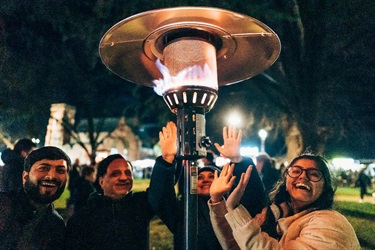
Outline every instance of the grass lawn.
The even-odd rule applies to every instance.
[[[359,203],[359,188],[344,187],[342,188],[338,188],[335,195],[336,197],[335,201],[334,208],[346,216],[346,217],[352,225],[356,233],[361,245],[362,249],[366,250],[375,249],[375,204],[372,204],[372,197],[369,195],[365,196],[364,203]],[[371,193],[373,190],[367,190]]]
[[[359,189],[347,187],[348,188],[338,188],[335,197],[335,201],[334,208],[343,214],[351,223],[357,235],[363,250],[368,250],[375,249],[375,204],[371,204],[372,197],[367,196],[364,203],[358,203],[359,195]],[[156,250],[163,249],[173,249],[173,236],[167,228],[158,218],[154,218],[151,222],[150,227],[150,249]],[[66,206],[66,201],[69,196],[69,192],[67,189],[60,198],[60,199],[54,202],[56,208],[63,213]],[[145,191],[149,184],[149,180],[145,180],[135,179],[133,191]]]

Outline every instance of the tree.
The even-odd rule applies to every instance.
[[[364,157],[373,154],[374,150],[366,145],[373,144],[374,125],[373,112],[370,108],[374,99],[373,88],[369,82],[373,81],[373,74],[371,69],[374,65],[373,33],[374,21],[371,17],[371,10],[375,10],[374,1],[286,1],[264,1],[258,7],[257,18],[267,24],[279,35],[282,46],[281,54],[277,62],[263,74],[241,84],[247,84],[248,88],[240,88],[251,101],[246,102],[238,93],[237,86],[233,87],[221,94],[228,94],[236,97],[239,103],[247,104],[252,108],[247,108],[258,121],[258,127],[271,127],[276,134],[282,132],[285,138],[288,159],[293,158],[307,148],[317,153],[326,154],[340,153],[351,151],[355,157]],[[365,19],[367,25],[360,25]],[[356,32],[347,32],[353,28]],[[251,123],[249,127],[255,125]]]
[[[45,132],[51,103],[65,102],[78,108],[77,119],[91,119],[95,117],[118,116],[125,115],[136,133],[141,124],[152,122],[160,127],[173,117],[161,98],[153,93],[151,89],[128,82],[114,75],[102,64],[98,52],[98,44],[104,33],[117,22],[134,14],[153,9],[177,6],[210,6],[228,9],[252,16],[267,24],[279,35],[282,45],[282,50],[279,60],[265,73],[244,82],[223,88],[219,92],[219,100],[207,117],[208,126],[216,126],[217,134],[221,134],[215,115],[220,109],[233,104],[230,95],[240,96],[239,105],[249,107],[246,111],[249,115],[246,131],[247,137],[256,134],[255,127],[261,127],[265,124],[271,127],[274,139],[284,135],[290,157],[301,152],[307,146],[318,152],[332,152],[333,145],[343,145],[353,143],[353,138],[360,137],[358,147],[371,142],[369,131],[373,131],[375,121],[369,118],[373,97],[370,83],[373,78],[373,35],[374,22],[371,15],[374,5],[372,0],[314,1],[278,0],[272,1],[204,1],[87,1],[5,1],[0,7],[0,50],[6,53],[0,57],[0,79],[2,90],[0,101],[2,129],[13,138],[28,135],[42,137]],[[358,25],[365,19],[367,25]],[[366,156],[375,151],[368,149]],[[366,99],[365,103],[360,99],[363,95]]]
[[[367,83],[371,78],[371,72],[365,70],[373,59],[373,50],[369,45],[374,38],[370,34],[375,21],[364,26],[356,24],[362,20],[369,20],[371,10],[375,8],[373,1],[333,1],[274,1],[275,9],[283,14],[276,30],[280,36],[284,48],[276,68],[272,68],[279,71],[275,78],[281,82],[286,90],[279,98],[285,97],[285,105],[280,105],[285,111],[286,142],[293,143],[298,146],[297,148],[287,145],[290,158],[301,152],[305,148],[309,146],[314,152],[323,153],[328,140],[338,143],[352,130],[357,130],[362,126],[367,126],[362,119],[357,119],[356,115],[359,105],[352,95],[357,92],[359,97],[372,96],[365,92],[370,90]],[[357,27],[359,32],[348,32],[348,27]],[[361,138],[370,137],[364,133]],[[352,124],[348,124],[348,119],[352,119]],[[358,37],[358,33],[365,34]],[[356,85],[361,84],[361,89]],[[358,64],[352,64],[353,60]]]

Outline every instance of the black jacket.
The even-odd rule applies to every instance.
[[[139,192],[135,193],[131,192],[120,200],[114,200],[97,193],[91,195],[87,205],[83,207],[68,220],[67,225],[67,239],[68,249],[108,249],[149,250],[149,223],[154,214],[148,202],[148,192]]]
[[[2,177],[0,180],[0,191],[5,192],[14,191],[18,191],[22,186],[22,175],[24,167],[24,158],[12,150],[11,149],[7,149],[2,152],[2,154],[1,158],[5,165],[3,166],[2,173]]]
[[[47,208],[42,211],[38,211],[29,203],[29,199],[21,189],[19,192],[0,193],[0,249],[64,249],[65,231],[65,224],[62,218],[55,210],[51,203]]]
[[[94,193],[96,190],[91,182],[87,180],[83,177],[79,177],[76,181],[76,185],[74,193],[73,192],[70,199],[71,204],[73,204],[75,213],[77,211],[87,204],[89,198],[91,193]]]

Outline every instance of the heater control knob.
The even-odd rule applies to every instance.
[[[207,148],[211,146],[212,142],[210,138],[206,136],[203,136],[201,140],[201,142],[202,146]]]

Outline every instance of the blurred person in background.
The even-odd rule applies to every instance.
[[[76,181],[76,185],[74,192],[71,196],[71,203],[73,207],[73,211],[75,212],[77,211],[87,204],[90,194],[94,193],[96,190],[93,184],[95,183],[96,179],[96,172],[94,167],[88,166],[82,166],[81,175]]]
[[[267,196],[270,191],[280,179],[280,172],[275,168],[271,157],[266,153],[260,153],[256,158],[256,168],[264,186],[265,191]]]
[[[360,198],[359,202],[362,203],[365,195],[368,195],[367,188],[367,187],[371,185],[371,179],[365,172],[367,168],[367,165],[362,164],[361,167],[358,177],[355,183],[355,186],[360,188]]]
[[[13,191],[18,191],[22,186],[22,175],[24,168],[24,160],[32,151],[36,149],[37,145],[30,139],[26,138],[22,138],[15,143],[13,150],[9,148],[2,152],[1,158],[5,165],[3,166],[2,173],[0,181],[0,191],[6,192]]]
[[[81,172],[81,168],[80,161],[77,157],[74,162],[72,166],[72,168],[69,172],[69,178],[68,187],[69,191],[73,193],[76,184],[75,183],[76,180],[79,179]]]

